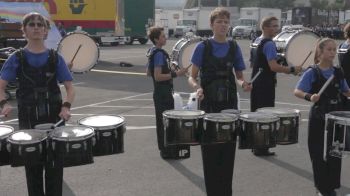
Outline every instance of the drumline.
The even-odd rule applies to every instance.
[[[93,156],[100,156],[124,153],[124,135],[126,130],[124,118],[120,116],[106,115],[97,115],[95,116],[89,116],[78,120],[78,125],[73,125],[56,127],[51,123],[39,124],[33,129],[27,129],[15,131],[13,127],[5,125],[0,125],[0,166],[5,165],[10,165],[13,167],[28,165],[58,164],[64,167],[68,167],[84,165],[93,163]]]

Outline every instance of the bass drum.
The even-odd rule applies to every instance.
[[[303,68],[305,69],[314,64],[314,60],[315,50],[317,42],[321,37],[312,31],[308,30],[287,30],[282,32],[275,36],[273,40],[276,44],[277,49],[279,57],[285,62],[281,63],[290,66],[300,66],[304,61]]]
[[[177,41],[172,50],[171,57],[172,64],[174,64],[180,67],[188,67],[190,64],[192,55],[195,48],[198,43],[199,42],[203,40],[203,38],[194,36],[192,37],[186,37],[182,38],[178,41]]]
[[[62,39],[58,45],[57,51],[62,55],[66,63],[71,63],[74,65],[69,69],[74,73],[82,73],[86,72],[90,70],[97,64],[99,57],[99,48],[96,42],[86,33],[81,33],[73,32],[68,34]]]

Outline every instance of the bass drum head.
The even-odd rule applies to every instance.
[[[294,33],[287,43],[285,51],[285,57],[287,62],[289,66],[298,66],[302,64],[306,58],[308,58],[307,59],[303,65],[304,70],[305,69],[314,64],[314,58],[316,45],[318,41],[320,38],[317,34],[311,31],[304,30],[302,31],[298,31]]]
[[[97,64],[99,57],[99,48],[97,44],[88,34],[82,33],[73,32],[68,34],[62,39],[58,45],[57,51],[62,55],[64,59],[67,64],[71,62],[74,57],[73,66],[71,69],[72,72],[79,73],[83,73],[93,68]]]
[[[186,37],[181,39],[174,45],[174,46],[172,50],[172,56],[171,54],[172,62],[178,63],[178,66],[186,68],[187,67],[191,64],[191,58],[195,48],[197,46],[198,42],[202,41],[202,38],[198,37]]]

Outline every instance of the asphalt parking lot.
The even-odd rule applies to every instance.
[[[123,154],[95,157],[93,164],[66,168],[64,172],[64,184],[63,188],[64,196],[204,196],[205,192],[200,147],[196,146],[191,147],[191,155],[190,159],[166,161],[160,158],[156,143],[155,116],[152,96],[153,88],[151,79],[144,75],[146,60],[145,53],[151,45],[149,43],[145,45],[120,45],[116,47],[106,46],[100,48],[100,60],[93,70],[87,73],[74,75],[74,84],[76,91],[76,99],[72,106],[72,118],[66,123],[74,125],[81,118],[92,115],[119,115],[124,117],[126,125],[125,144],[125,150]],[[277,153],[272,157],[256,157],[248,150],[236,150],[234,177],[232,188],[235,196],[282,196],[315,196],[315,190],[313,183],[312,169],[307,146],[307,121],[310,104],[305,101],[295,98],[292,92],[299,77],[279,74],[276,98],[276,107],[300,109],[301,113],[301,122],[299,128],[299,143],[291,145],[279,145],[271,150]],[[25,176],[23,167],[0,166],[0,196],[18,196],[27,195]],[[350,193],[350,156],[343,159],[342,170],[342,186],[338,191],[339,195],[343,196]],[[191,92],[184,77],[178,77],[175,82],[175,91],[184,93],[184,101],[187,101],[186,93]],[[242,111],[249,111],[249,94],[240,91],[240,105]],[[249,52],[249,40],[238,40],[243,52],[245,61],[248,66]],[[12,116],[2,119],[3,123],[17,128],[16,108]],[[165,49],[170,52],[177,40],[169,40]],[[244,74],[246,78],[250,77],[251,70],[249,66]],[[121,67],[120,62],[131,63],[132,67]],[[15,106],[16,102],[12,99],[11,104]]]

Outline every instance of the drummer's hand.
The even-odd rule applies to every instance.
[[[252,89],[252,84],[245,81],[243,81],[242,86],[243,90],[246,92],[253,90]]]
[[[318,100],[319,102],[320,97],[321,96],[317,94],[313,94],[310,98],[311,102],[316,103]]]
[[[6,103],[1,110],[1,115],[4,115],[6,117],[11,113],[12,109],[11,105],[8,103]]]
[[[182,76],[186,74],[187,73],[187,69],[182,67],[180,68],[179,69],[175,71],[177,75],[178,76]]]
[[[297,75],[301,73],[302,71],[302,65],[298,65],[300,66],[296,66],[294,67],[295,69],[294,75]]]
[[[203,90],[202,88],[198,88],[196,92],[197,94],[197,96],[199,100],[203,100],[204,99],[204,95]]]
[[[70,71],[73,66],[73,62],[69,62],[67,65],[69,69]]]
[[[63,107],[62,106],[61,111],[59,115],[60,117],[66,121],[68,121],[69,120],[71,116],[70,109],[67,107]]]

